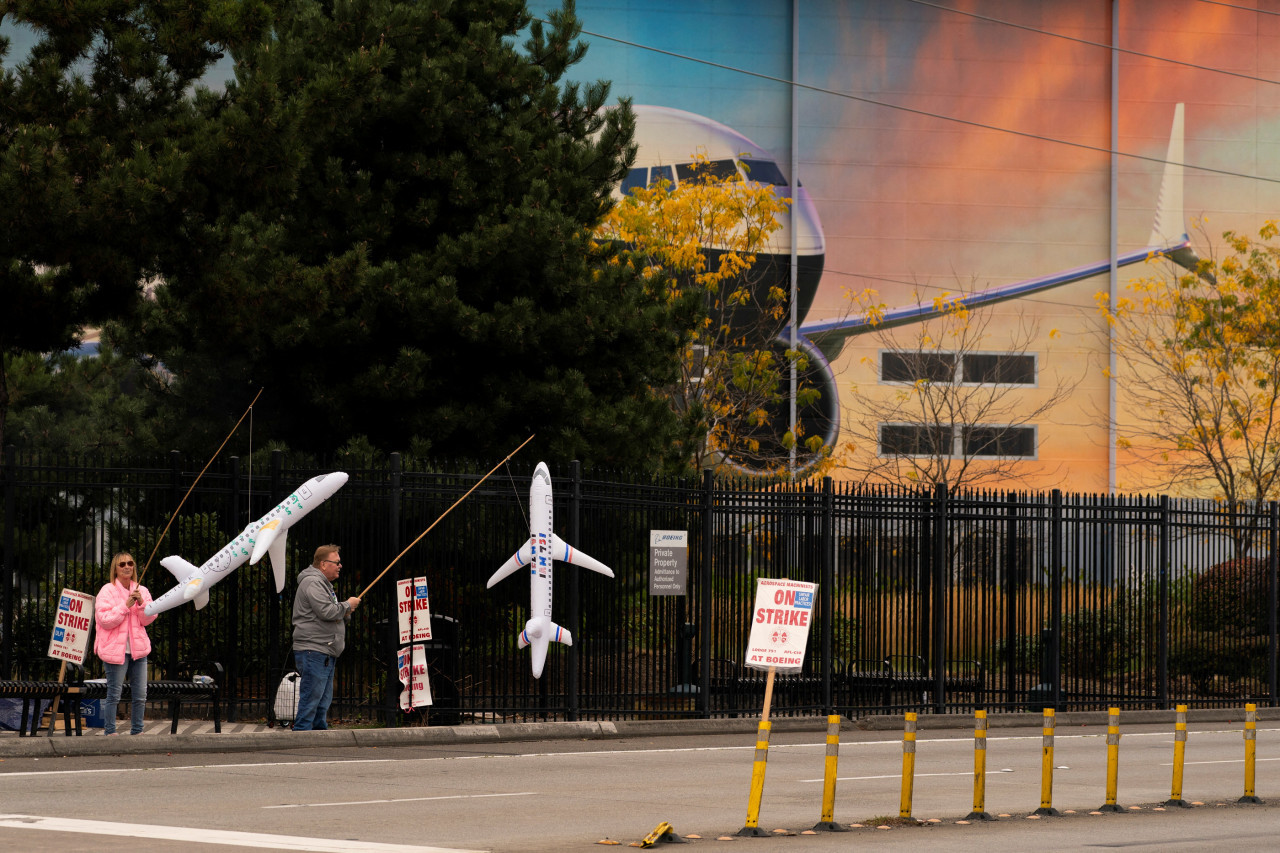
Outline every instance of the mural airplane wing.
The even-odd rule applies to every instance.
[[[1114,263],[1118,267],[1139,263],[1156,256],[1166,257],[1186,269],[1194,269],[1199,260],[1191,246],[1185,227],[1183,204],[1183,138],[1184,106],[1178,103],[1175,112],[1152,233],[1145,248],[1118,255]],[[833,320],[801,324],[798,331],[801,337],[817,349],[827,361],[835,360],[849,337],[871,331],[893,328],[937,317],[943,312],[929,302],[891,309],[874,319],[863,313]],[[1108,259],[1032,279],[979,291],[963,296],[965,308],[972,309],[1024,297],[1107,272],[1113,263]]]

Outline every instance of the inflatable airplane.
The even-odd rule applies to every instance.
[[[167,556],[160,563],[173,574],[179,584],[144,608],[148,615],[159,614],[194,599],[196,610],[202,609],[208,602],[210,588],[228,576],[247,561],[252,565],[257,563],[264,554],[269,554],[278,593],[284,589],[287,531],[296,523],[338,491],[350,478],[343,472],[332,472],[309,480],[263,517],[251,523],[234,539],[198,568],[179,556]]]
[[[553,532],[553,499],[551,479],[547,466],[540,461],[534,472],[530,492],[530,539],[492,575],[487,584],[488,589],[520,569],[529,566],[530,580],[530,617],[517,638],[518,648],[532,646],[531,666],[534,678],[541,678],[550,641],[572,646],[572,633],[552,621],[553,577],[554,560],[570,563],[613,578],[615,573],[611,569],[588,555],[569,546]]]

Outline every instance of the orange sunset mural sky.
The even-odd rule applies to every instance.
[[[576,4],[590,49],[574,78],[612,80],[614,97],[693,112],[730,126],[773,153],[788,176],[792,170],[813,198],[826,236],[825,268],[808,323],[838,317],[851,311],[846,292],[873,288],[888,307],[943,293],[1012,283],[1110,258],[1113,220],[1118,254],[1146,246],[1151,229],[1176,104],[1185,103],[1184,229],[1203,218],[1214,241],[1227,229],[1253,234],[1280,210],[1280,2],[1210,2],[1206,0],[947,0],[862,0],[669,3],[581,0]],[[1144,490],[1153,478],[1110,452],[1106,330],[1094,298],[1110,286],[1105,274],[991,307],[989,350],[1001,351],[1003,335],[1028,322],[1037,325],[1038,384],[1031,397],[1065,381],[1076,385],[1072,398],[1038,425],[1038,452],[1023,464],[1023,487],[1081,491]],[[841,389],[890,394],[877,380],[879,340],[863,334],[852,338],[832,366]],[[1118,284],[1151,272],[1139,265],[1119,269]],[[1193,230],[1196,249],[1211,249]],[[1116,202],[1112,216],[1113,146]]]

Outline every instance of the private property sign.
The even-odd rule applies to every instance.
[[[68,589],[63,589],[60,594],[53,630],[47,656],[56,659],[82,665],[87,654],[89,637],[93,619],[95,600],[93,596]]]
[[[687,587],[688,562],[688,532],[683,530],[650,530],[650,571],[649,594],[654,596],[671,595],[685,595]]]
[[[817,584],[794,580],[759,578],[757,588],[745,664],[748,667],[763,670],[775,669],[779,673],[796,673],[802,668],[816,597]]]

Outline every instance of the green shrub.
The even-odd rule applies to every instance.
[[[1190,604],[1192,627],[1198,632],[1222,632],[1236,636],[1253,636],[1269,633],[1268,603],[1269,599],[1268,559],[1254,557],[1244,557],[1227,561],[1213,566],[1195,579]]]
[[[1216,676],[1234,681],[1251,677],[1262,677],[1266,671],[1268,651],[1266,637],[1253,637],[1242,640],[1238,637],[1219,632],[1199,632],[1177,638],[1170,649],[1169,666],[1172,676],[1188,676],[1197,692],[1208,692]]]

